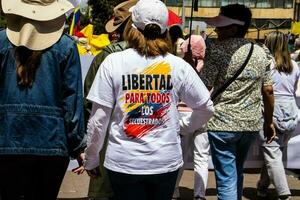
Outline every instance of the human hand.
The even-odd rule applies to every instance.
[[[266,138],[266,142],[267,144],[271,143],[274,139],[276,135],[276,131],[274,126],[272,122],[271,124],[264,124],[264,137]]]
[[[99,167],[97,167],[95,168],[90,170],[86,170],[88,175],[92,178],[96,178],[100,176],[100,172]]]
[[[73,174],[74,173],[77,173],[78,175],[82,174],[85,170],[83,164],[85,156],[85,155],[84,153],[80,153],[77,158],[77,161],[79,166],[76,168],[72,169]]]

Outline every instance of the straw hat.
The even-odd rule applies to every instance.
[[[130,8],[136,4],[138,0],[128,0],[130,1],[126,1],[119,4],[114,8],[114,17],[106,23],[105,28],[108,33],[111,33],[118,29],[131,15]]]
[[[73,5],[66,0],[2,0],[1,3],[3,11],[6,14],[7,24],[6,34],[11,43],[12,43],[16,46],[24,46],[32,50],[42,50],[47,48],[51,46],[57,42],[60,38],[63,32],[64,26],[66,20],[65,13],[72,9],[73,9]]]

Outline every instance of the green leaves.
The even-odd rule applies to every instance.
[[[105,25],[108,20],[113,16],[113,8],[120,3],[124,1],[125,0],[89,0],[88,3],[91,8],[91,13],[92,23],[94,26],[94,34],[100,34],[105,32]]]

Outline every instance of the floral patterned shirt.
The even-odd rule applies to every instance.
[[[230,84],[223,93],[222,93],[214,100],[215,110],[214,116],[210,120],[207,125],[207,130],[212,131],[259,131],[262,127],[262,110],[261,105],[262,99],[261,90],[263,86],[272,85],[272,80],[270,74],[270,64],[272,59],[263,48],[255,44],[251,57],[245,68],[235,81]],[[244,62],[250,50],[251,44],[248,39],[240,38],[233,38],[223,41],[215,41],[208,45],[203,69],[200,74],[200,76],[206,86],[217,89],[222,86],[225,81],[234,75]]]

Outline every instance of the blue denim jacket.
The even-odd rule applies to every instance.
[[[32,87],[23,89],[17,86],[16,63],[14,56],[14,47],[7,38],[5,29],[0,32],[0,155],[18,154],[52,156],[76,156],[85,144],[84,139],[85,133],[83,111],[83,98],[80,61],[76,45],[74,41],[66,35],[63,35],[58,42],[51,47],[43,51],[41,61],[36,71],[35,78]]]

